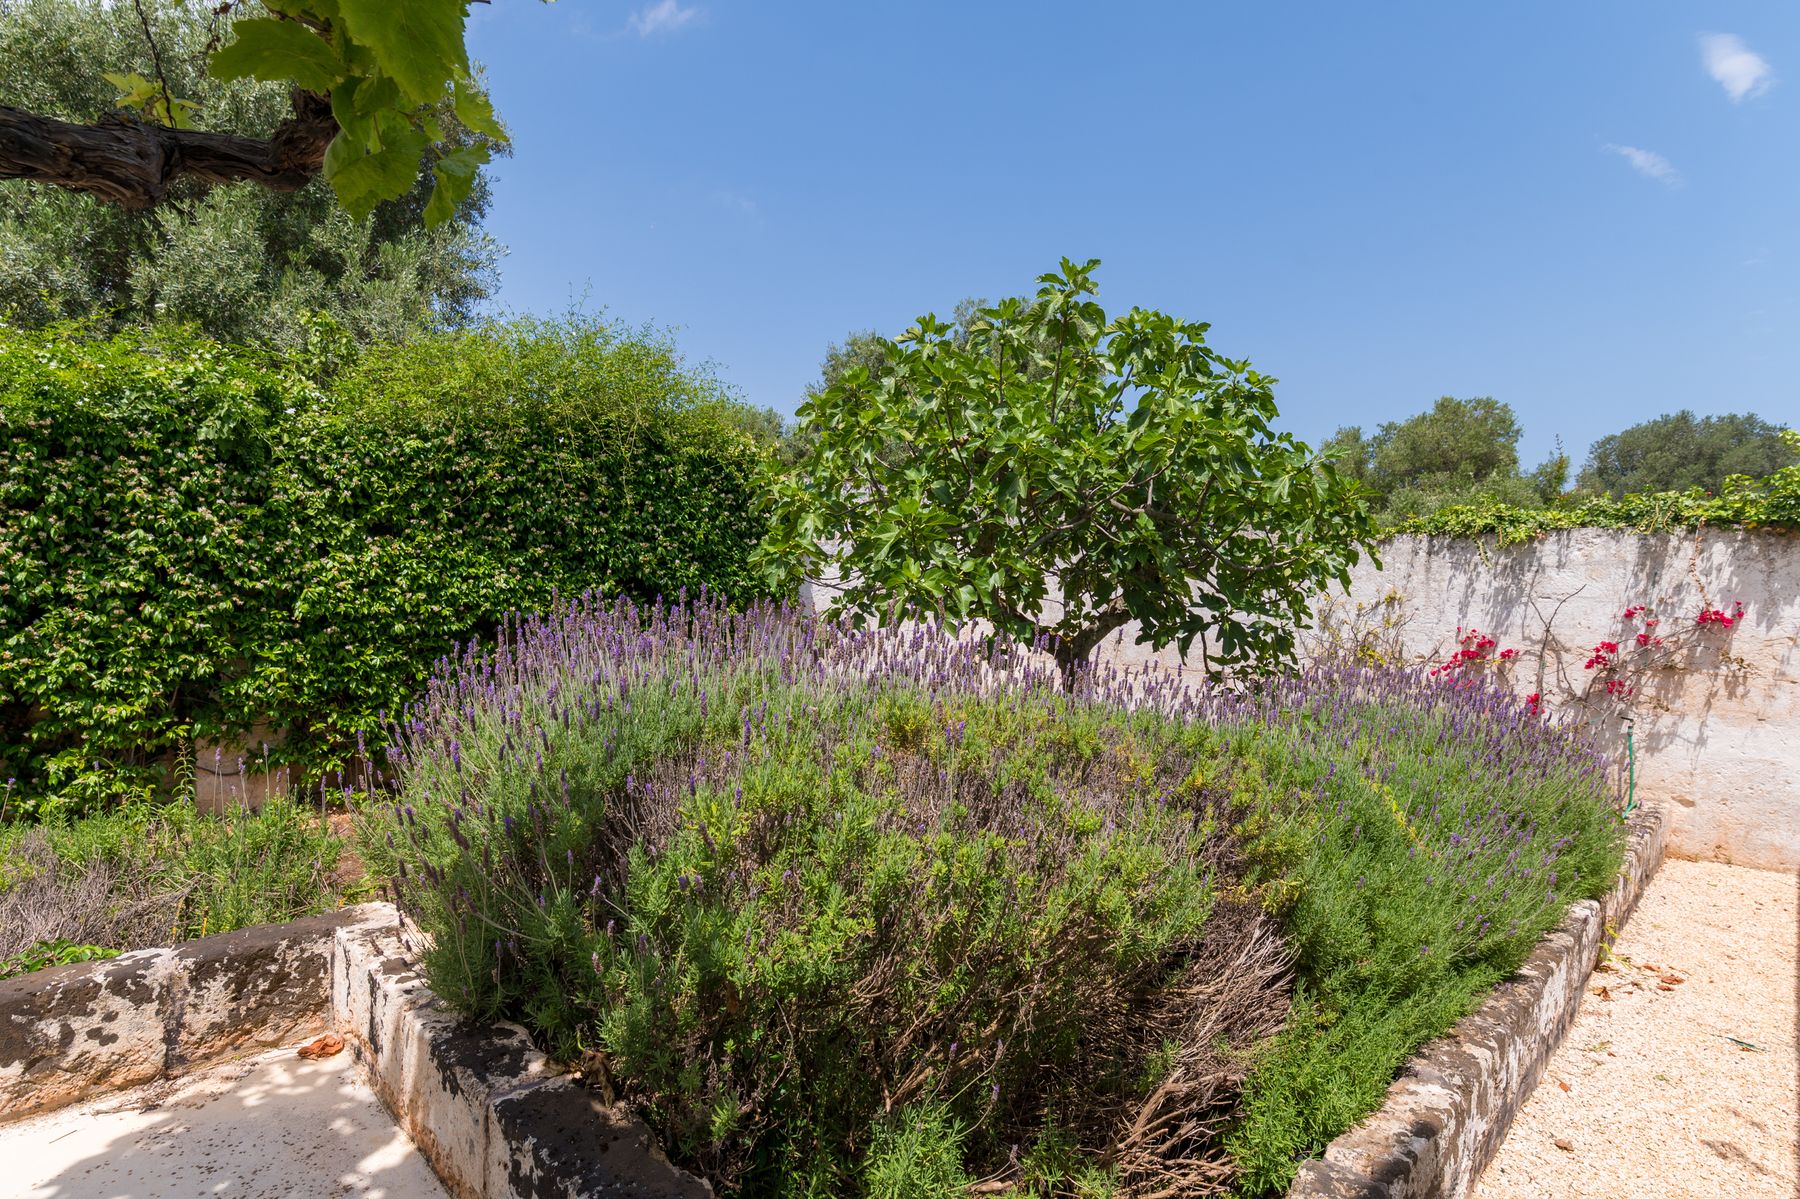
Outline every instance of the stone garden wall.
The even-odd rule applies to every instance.
[[[1599,722],[1623,757],[1625,718],[1634,721],[1638,797],[1667,801],[1672,817],[1670,853],[1765,868],[1800,869],[1800,537],[1772,532],[1679,532],[1662,534],[1588,529],[1551,533],[1522,546],[1500,548],[1492,538],[1399,537],[1384,545],[1380,569],[1365,561],[1354,573],[1352,587],[1325,603],[1308,652],[1354,645],[1385,659],[1440,665],[1462,647],[1458,631],[1473,628],[1495,641],[1480,660],[1455,669],[1495,674],[1524,694],[1538,693],[1551,712],[1574,712]],[[1104,651],[1116,660],[1182,666],[1172,649],[1153,654],[1131,643],[1130,629]],[[1602,641],[1620,646],[1611,665],[1588,666]],[[1699,614],[1717,610],[1733,621],[1699,624]],[[1496,659],[1505,648],[1518,651],[1504,664]],[[1664,643],[1639,646],[1639,634]],[[1626,608],[1647,607],[1626,621]]]

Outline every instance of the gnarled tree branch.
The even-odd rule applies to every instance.
[[[30,179],[89,194],[129,210],[147,210],[165,199],[173,183],[184,178],[211,185],[250,180],[275,191],[294,192],[309,182],[322,170],[325,151],[338,130],[326,97],[307,92],[294,93],[294,115],[265,140],[211,132],[169,128],[115,113],[92,125],[71,123],[0,105],[0,179]]]

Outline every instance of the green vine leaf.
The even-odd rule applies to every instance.
[[[247,77],[267,81],[290,81],[304,90],[325,93],[346,74],[345,65],[333,48],[319,35],[298,22],[273,18],[248,18],[233,22],[234,39],[213,54],[208,67],[210,75],[226,81]]]
[[[466,8],[461,0],[339,0],[340,14],[353,39],[370,50],[383,72],[393,79],[407,98],[420,105],[437,102],[447,84],[468,74],[469,65],[463,39]]]
[[[458,79],[454,86],[454,110],[458,120],[470,131],[498,141],[508,141],[508,135],[497,119],[489,97],[478,87],[466,79]]]
[[[427,225],[435,225],[452,217],[456,209],[469,194],[474,185],[480,166],[489,160],[489,152],[485,146],[470,146],[443,156],[433,167],[435,184],[424,214]]]
[[[353,218],[363,219],[382,201],[404,194],[416,178],[421,158],[430,143],[425,134],[397,119],[388,127],[381,129],[381,145],[365,153],[349,135],[342,133],[333,141],[326,154],[325,173],[340,201]]]
[[[115,102],[117,107],[137,112],[144,118],[178,129],[194,128],[193,117],[200,107],[190,100],[170,99],[162,85],[136,72],[125,74],[103,72],[101,76],[114,86],[119,93]]]

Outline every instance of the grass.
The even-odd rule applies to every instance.
[[[134,802],[112,812],[53,823],[0,825],[0,975],[87,957],[169,943],[258,924],[281,922],[334,908],[345,898],[334,874],[343,846],[307,808],[277,799],[256,813],[241,810],[225,816],[202,815],[188,802]]]
[[[713,603],[645,609],[581,600],[443,663],[425,698],[395,728],[396,801],[364,813],[364,855],[435,939],[425,970],[439,993],[475,1016],[519,1018],[598,1088],[636,1104],[678,1159],[742,1196],[933,1194],[963,1182],[1007,1180],[1017,1195],[1278,1194],[1303,1159],[1377,1104],[1400,1063],[1512,970],[1573,899],[1601,892],[1617,869],[1621,839],[1606,767],[1581,729],[1549,722],[1476,679],[1430,680],[1398,671],[1333,668],[1203,690],[1145,676],[1098,674],[1066,693],[1050,665],[924,629],[873,633],[765,607],[734,615]]]

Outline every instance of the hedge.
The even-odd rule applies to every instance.
[[[166,787],[184,749],[198,740],[236,740],[259,728],[286,730],[269,753],[314,775],[345,764],[384,710],[397,711],[454,644],[489,633],[506,612],[547,608],[555,594],[595,590],[644,598],[704,588],[743,601],[765,593],[747,560],[764,531],[761,475],[766,453],[744,432],[741,410],[656,333],[579,320],[501,324],[371,351],[328,386],[315,385],[289,362],[188,334],[129,332],[104,340],[67,328],[31,333],[0,327],[0,766],[9,816],[79,811]]]

